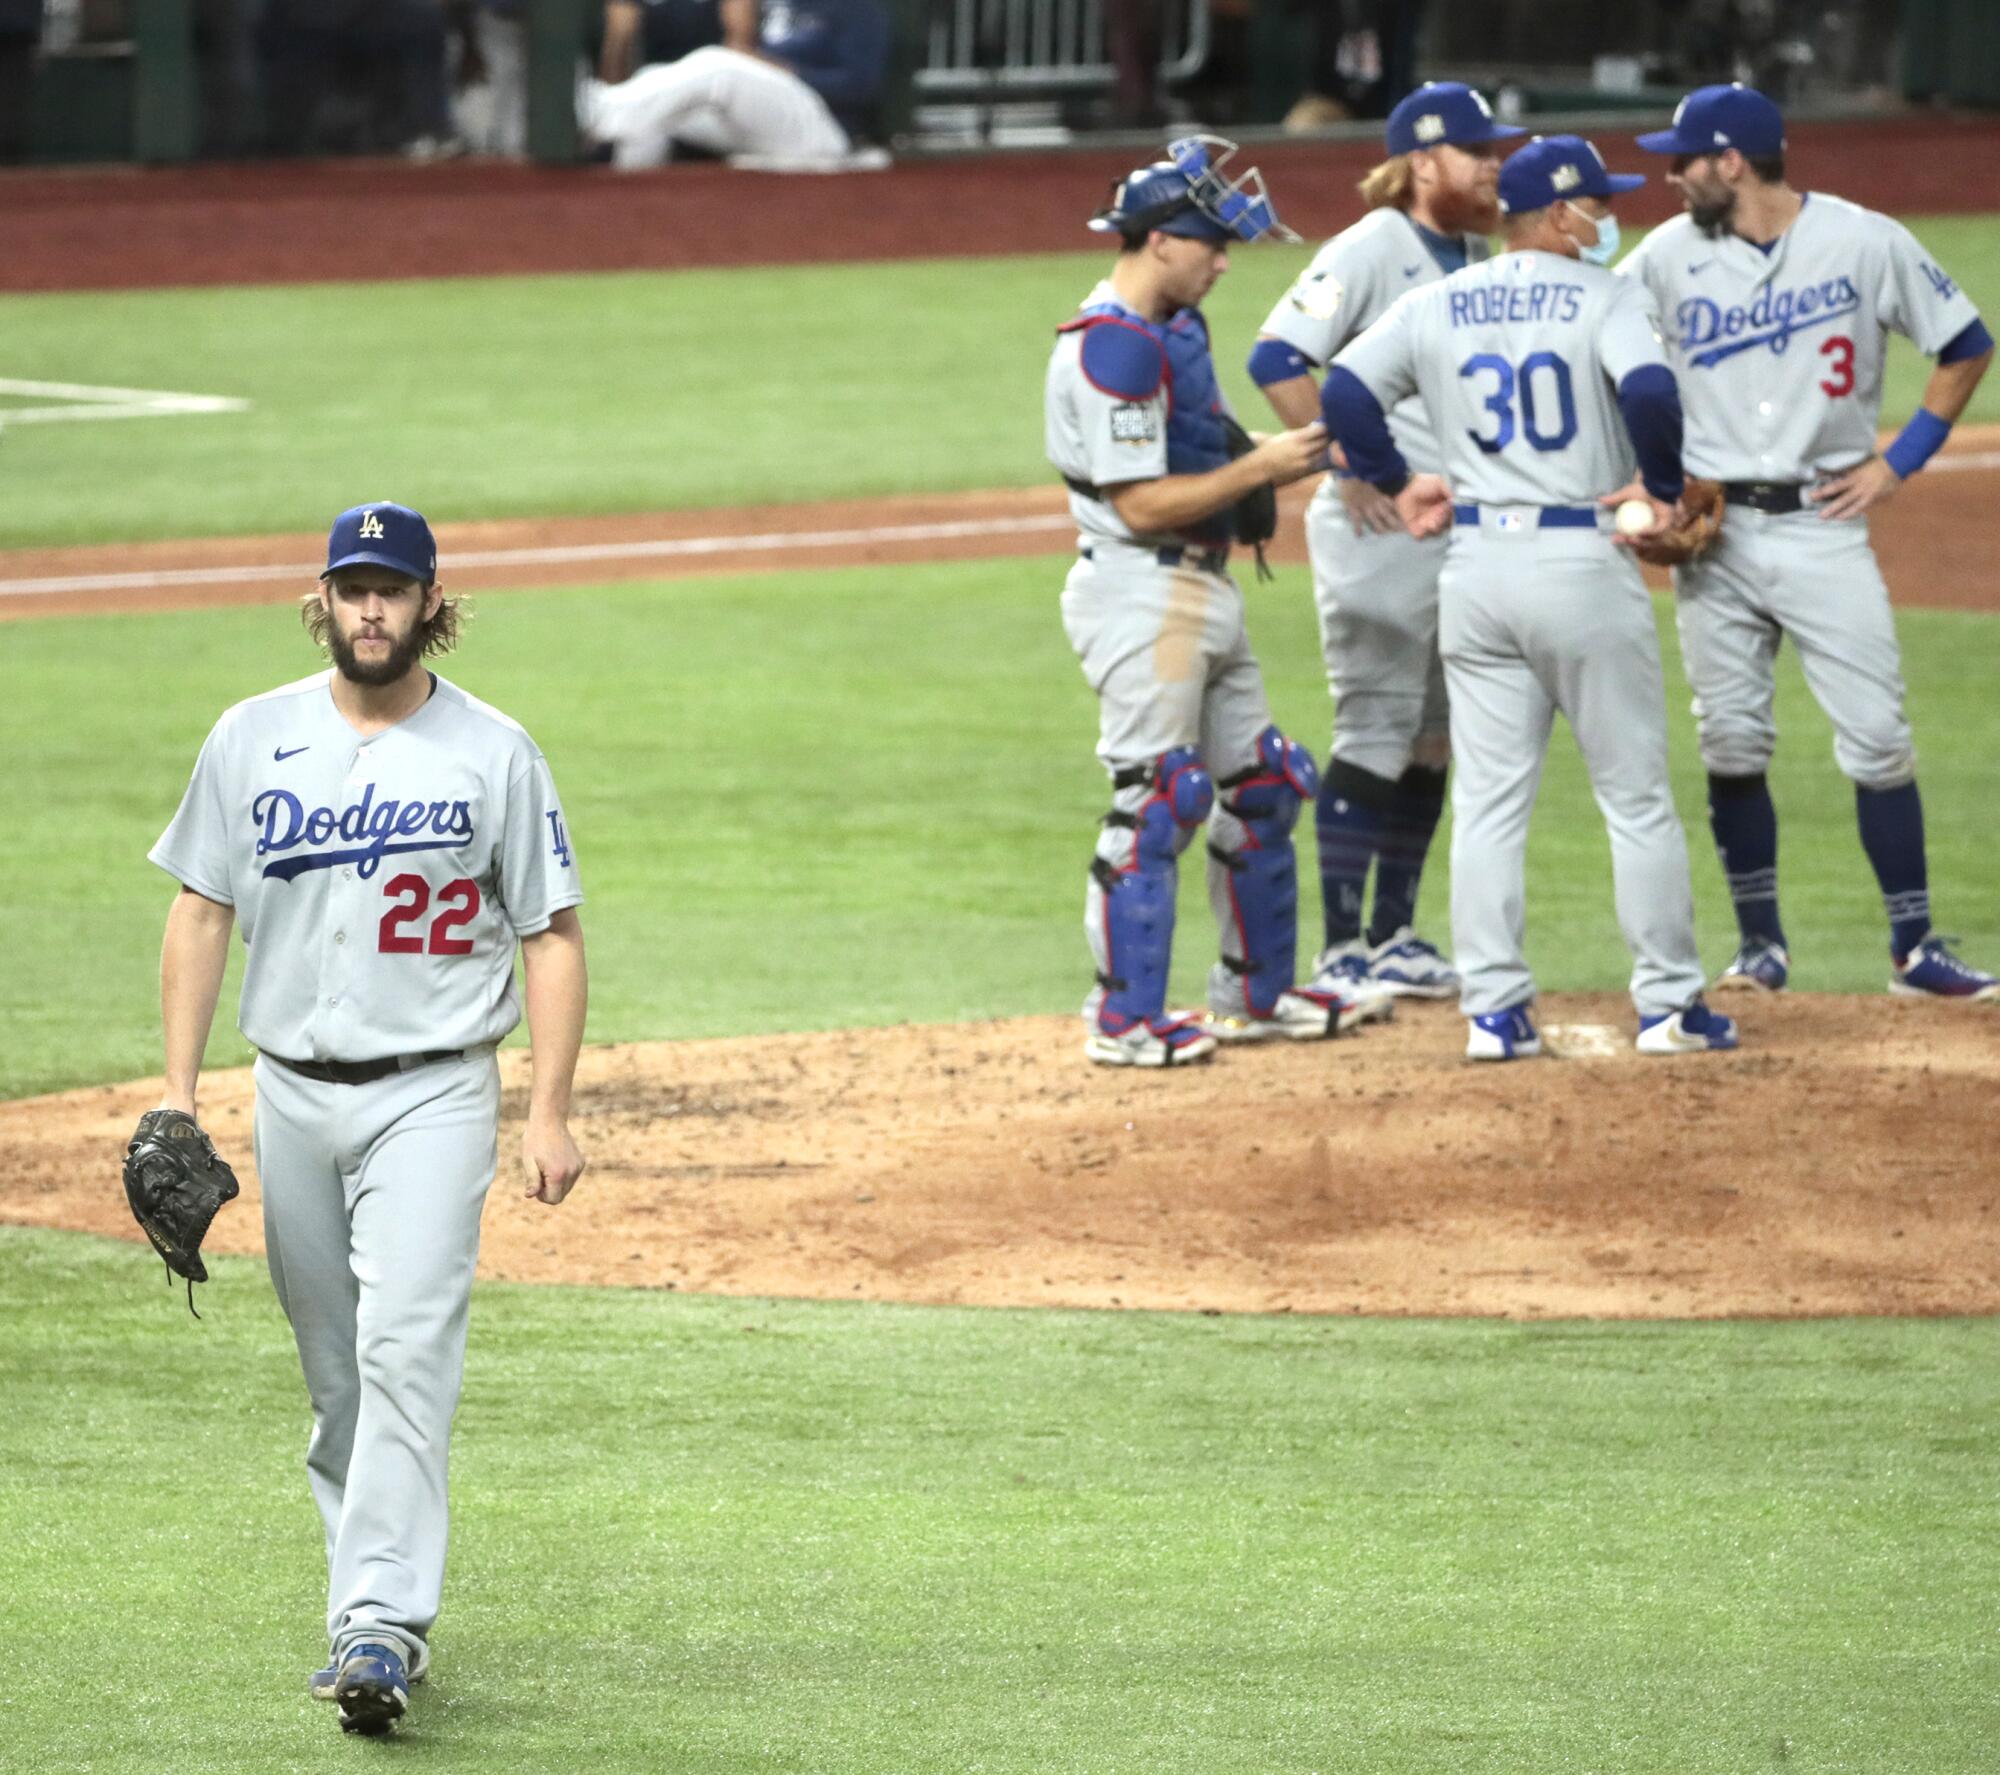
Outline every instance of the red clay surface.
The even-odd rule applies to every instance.
[[[631,175],[466,162],[420,167],[374,161],[0,174],[0,291],[61,290],[813,262],[1088,249],[1084,218],[1138,155],[1127,148],[906,161],[878,174],[762,176],[705,164]],[[1895,214],[1970,213],[2000,208],[2000,118],[1927,114],[1866,122],[1793,125],[1789,147],[1795,180]],[[1264,144],[1256,152],[1287,222],[1310,240],[1332,233],[1360,215],[1353,184],[1381,155],[1373,142]],[[1630,146],[1630,134],[1665,118],[1599,133],[1614,164],[1658,172],[1662,163]],[[1672,196],[1658,179],[1620,207],[1641,226],[1672,213]]]

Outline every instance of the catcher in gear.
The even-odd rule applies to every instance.
[[[192,1299],[193,1285],[209,1280],[199,1249],[219,1208],[239,1195],[238,1179],[192,1116],[174,1108],[159,1108],[143,1114],[127,1149],[122,1179],[133,1214],[170,1272],[187,1280],[189,1308],[197,1318]]]

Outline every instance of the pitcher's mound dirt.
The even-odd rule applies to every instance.
[[[1168,1073],[1106,1072],[1081,1061],[1078,1023],[1062,1018],[607,1047],[583,1055],[574,1125],[592,1168],[559,1210],[521,1199],[517,1155],[527,1056],[509,1052],[501,1174],[487,1211],[481,1274],[526,1281],[608,1283],[727,1293],[933,1302],[1347,1313],[1664,1316],[1993,1313],[2000,1298],[2000,1012],[1869,997],[1760,999],[1743,1009],[1747,1047],[1737,1054],[1645,1061],[1630,1051],[1630,1010],[1620,996],[1549,998],[1540,1015],[1560,1058],[1483,1068],[1460,1058],[1463,1024],[1449,1007],[1406,1007],[1396,1021],[1335,1042],[1224,1051],[1209,1065]],[[157,1081],[0,1105],[12,1176],[0,1189],[0,1220],[136,1237],[116,1179],[123,1143]],[[212,1246],[241,1253],[260,1249],[247,1071],[206,1080],[202,1116],[243,1176],[246,1193],[220,1217]],[[134,1252],[135,1285],[153,1261]]]

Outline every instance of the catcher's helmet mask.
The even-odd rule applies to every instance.
[[[1278,220],[1260,170],[1253,167],[1231,177],[1226,164],[1238,151],[1237,144],[1216,136],[1194,135],[1171,142],[1166,159],[1136,170],[1114,184],[1109,202],[1087,224],[1095,232],[1117,234],[1131,242],[1156,231],[1219,242],[1249,242],[1268,237],[1296,243],[1300,237]]]

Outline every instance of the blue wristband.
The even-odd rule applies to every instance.
[[[1901,480],[1905,480],[1922,468],[1943,444],[1951,429],[1950,423],[1921,406],[1884,454],[1884,460]]]

